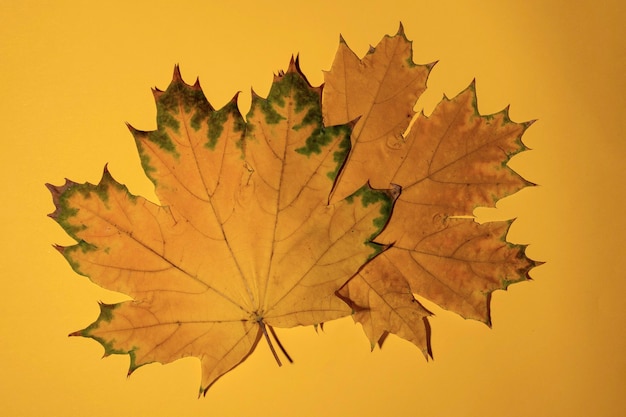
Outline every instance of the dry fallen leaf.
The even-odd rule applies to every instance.
[[[52,215],[79,244],[68,248],[59,248],[75,270],[106,288],[128,294],[134,301],[102,306],[101,315],[93,325],[75,334],[93,338],[104,344],[107,353],[130,353],[131,370],[154,361],[165,363],[187,356],[197,356],[202,362],[202,391],[248,356],[263,335],[269,340],[267,328],[317,324],[351,314],[350,308],[334,294],[380,247],[369,242],[383,228],[391,209],[392,200],[385,191],[375,191],[365,185],[346,199],[328,206],[328,198],[336,175],[349,148],[349,126],[323,127],[320,109],[320,89],[309,86],[294,61],[286,73],[276,76],[268,100],[255,96],[246,123],[239,114],[235,100],[216,112],[206,101],[198,85],[186,86],[176,69],[173,82],[165,92],[156,91],[158,130],[150,132],[133,131],[145,171],[154,183],[161,206],[132,195],[106,171],[98,185],[67,183],[63,187],[51,187],[57,209]]]
[[[476,223],[471,216],[477,206],[494,206],[498,200],[530,184],[506,165],[512,156],[526,149],[520,140],[529,123],[514,123],[508,118],[507,111],[485,116],[478,113],[474,83],[452,100],[444,98],[429,117],[420,114],[404,135],[415,101],[424,90],[426,78],[433,65],[414,65],[411,46],[401,27],[397,35],[385,38],[360,61],[342,40],[331,70],[326,73],[323,103],[325,123],[344,123],[361,115],[352,134],[352,148],[332,197],[344,195],[364,180],[376,187],[400,186],[402,191],[394,206],[390,222],[376,241],[386,246],[386,250],[370,262],[339,293],[356,311],[354,319],[362,324],[372,344],[383,341],[388,333],[394,333],[416,344],[426,355],[430,355],[428,312],[411,294],[417,294],[463,316],[490,324],[489,302],[492,292],[528,278],[528,271],[538,264],[525,256],[525,246],[506,243],[506,235],[511,222]]]
[[[468,217],[476,206],[489,205],[529,184],[505,165],[511,156],[525,149],[520,138],[528,124],[512,123],[504,112],[488,116],[478,115],[473,85],[452,100],[444,99],[429,118],[420,115],[403,137],[414,115],[413,105],[423,91],[431,65],[414,65],[410,44],[402,32],[386,38],[361,61],[342,41],[335,62],[326,76],[325,89],[311,87],[293,59],[287,71],[276,76],[267,99],[254,95],[246,121],[238,111],[236,97],[219,111],[211,107],[198,85],[184,84],[177,67],[168,90],[154,92],[157,105],[157,131],[144,132],[132,128],[144,169],[154,184],[160,205],[131,194],[105,170],[100,183],[49,185],[57,209],[51,215],[78,244],[58,248],[76,272],[87,276],[100,286],[129,295],[133,300],[111,305],[101,304],[101,314],[92,325],[71,335],[94,338],[104,346],[106,354],[130,354],[130,372],[149,362],[167,363],[186,356],[199,357],[202,368],[201,393],[251,354],[261,338],[266,340],[280,365],[274,342],[282,349],[272,328],[319,324],[352,314],[374,346],[393,333],[416,344],[427,356],[431,355],[429,313],[414,297],[416,293],[460,314],[489,323],[489,299],[492,292],[524,279],[535,264],[524,255],[524,246],[509,244],[505,239],[510,222],[478,224]]]

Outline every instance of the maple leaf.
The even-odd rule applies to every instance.
[[[351,314],[350,308],[334,294],[367,261],[383,248],[370,242],[387,221],[393,201],[389,192],[375,190],[365,185],[347,198],[329,206],[327,197],[350,146],[348,125],[322,126],[320,89],[311,87],[302,74],[294,60],[287,71],[275,77],[267,100],[254,95],[246,123],[238,112],[235,99],[218,111],[212,108],[197,85],[185,85],[177,68],[167,91],[156,91],[158,129],[149,133],[132,129],[144,168],[154,184],[161,206],[130,194],[126,188],[115,181],[106,169],[99,185],[67,183],[59,187],[50,186],[57,209],[52,216],[79,244],[59,248],[76,272],[90,277],[92,281],[106,288],[128,294],[134,300],[112,305],[101,305],[101,314],[94,324],[73,334],[92,338],[103,344],[106,354],[127,353],[131,358],[130,372],[149,362],[166,363],[187,356],[199,357],[202,367],[202,391],[248,356],[264,334],[269,342],[268,328],[317,324]]]
[[[427,318],[430,314],[411,294],[417,294],[465,317],[491,323],[489,308],[491,293],[528,278],[528,272],[539,263],[525,256],[525,246],[512,244],[505,240],[511,221],[478,224],[472,216],[475,207],[494,206],[498,200],[531,184],[506,166],[511,157],[526,149],[520,138],[531,123],[514,123],[508,118],[507,109],[492,115],[479,115],[474,83],[453,99],[443,98],[430,117],[420,114],[405,135],[415,101],[424,90],[427,76],[433,65],[417,65],[413,63],[411,46],[401,27],[394,37],[386,37],[361,60],[342,41],[331,70],[325,74],[324,113],[326,123],[342,123],[361,115],[352,135],[352,149],[333,193],[340,196],[346,194],[359,182],[365,180],[376,187],[400,186],[402,191],[394,206],[390,222],[375,241],[387,246],[386,250],[366,265],[339,293],[357,311],[353,318],[362,324],[372,344],[383,341],[388,333],[394,333],[416,344],[427,356],[432,354],[430,347],[430,329]]]
[[[489,302],[492,292],[524,279],[537,263],[525,256],[525,246],[508,243],[505,237],[511,222],[476,223],[471,216],[475,207],[488,206],[530,184],[506,165],[512,156],[526,149],[520,138],[530,123],[512,123],[506,110],[492,115],[478,114],[474,84],[452,99],[444,98],[429,117],[412,110],[434,65],[415,65],[411,45],[401,28],[395,36],[387,36],[361,60],[349,49],[343,38],[331,69],[325,73],[325,87],[311,87],[293,58],[287,71],[275,76],[267,99],[253,94],[250,112],[244,120],[237,107],[237,96],[218,111],[209,104],[198,83],[184,84],[177,67],[167,91],[154,90],[157,107],[157,131],[144,132],[131,127],[145,172],[154,184],[159,205],[133,195],[105,170],[100,183],[49,185],[57,209],[51,215],[78,244],[58,248],[75,271],[106,288],[129,295],[133,300],[111,305],[101,304],[101,314],[93,324],[71,335],[94,338],[104,346],[106,354],[130,354],[130,372],[149,362],[167,363],[186,356],[198,357],[202,368],[201,393],[249,356],[263,337],[280,365],[270,334],[282,350],[273,328],[319,324],[352,314],[374,347],[393,333],[417,345],[427,358],[431,356],[429,312],[415,297],[416,293],[458,314],[490,324]]]

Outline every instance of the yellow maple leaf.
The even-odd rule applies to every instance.
[[[275,77],[268,99],[255,96],[245,124],[234,101],[218,111],[209,106],[198,85],[185,85],[177,69],[168,90],[155,92],[158,111],[158,130],[150,132],[133,131],[145,170],[154,183],[161,206],[130,194],[126,188],[116,182],[106,170],[99,185],[68,183],[60,187],[51,187],[57,208],[53,216],[79,244],[59,249],[77,272],[106,288],[128,294],[134,300],[113,305],[102,305],[99,320],[75,335],[94,338],[103,344],[107,353],[128,353],[131,357],[131,370],[150,362],[166,363],[187,356],[198,356],[202,365],[202,391],[248,356],[263,335],[269,340],[267,328],[317,324],[351,314],[350,308],[334,294],[368,260],[382,249],[369,241],[382,229],[390,212],[392,200],[388,193],[364,186],[344,200],[328,205],[328,197],[339,169],[349,149],[349,126],[323,127],[320,109],[320,89],[310,86],[293,60],[288,71]]]
[[[525,256],[525,246],[511,244],[505,240],[511,221],[479,224],[472,219],[473,210],[480,206],[494,206],[496,201],[531,184],[508,167],[507,163],[512,156],[526,149],[520,138],[531,123],[515,123],[510,120],[506,109],[496,114],[483,116],[478,113],[474,83],[453,99],[444,98],[429,117],[420,114],[405,133],[416,100],[425,88],[426,78],[432,66],[413,64],[411,46],[401,27],[397,35],[385,38],[360,61],[342,41],[331,70],[326,73],[324,95],[324,115],[327,122],[342,123],[361,115],[352,135],[352,150],[332,195],[337,198],[350,193],[359,182],[366,181],[376,187],[399,186],[401,190],[388,225],[376,240],[388,248],[366,265],[339,293],[357,311],[353,318],[362,324],[372,344],[381,343],[390,331],[416,344],[426,355],[431,355],[428,318],[430,314],[411,294],[417,294],[465,317],[491,323],[489,307],[492,292],[528,278],[528,272],[539,263]]]

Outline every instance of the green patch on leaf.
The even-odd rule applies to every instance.
[[[104,322],[109,323],[112,321],[114,314],[113,315],[114,310],[118,308],[121,304],[102,304],[101,302],[100,307],[100,314],[95,324],[100,322]]]
[[[80,264],[74,260],[72,254],[76,251],[80,251],[83,253],[85,253],[96,250],[98,248],[96,246],[85,241],[81,240],[75,245],[63,249],[63,255],[70,265],[71,268],[77,273],[84,276],[88,276],[87,274],[81,271]],[[83,226],[82,229],[86,228],[86,226]]]
[[[310,113],[304,118],[315,119],[316,123],[322,119],[321,112],[321,98],[318,89],[315,89],[310,86],[304,76],[297,72],[290,72],[285,75],[285,77],[292,85],[295,92],[294,96],[295,100],[295,110],[298,114],[308,107]]]
[[[56,220],[61,227],[72,237],[75,238],[77,233],[86,228],[86,225],[74,225],[70,223],[69,219],[77,215],[79,209],[71,207],[67,204],[67,195],[63,194],[59,200],[59,209],[56,216]]]
[[[232,115],[234,120],[234,132],[242,132],[245,128],[245,122],[239,112],[236,101],[234,100],[225,105],[221,110],[210,112],[207,117],[208,125],[208,140],[205,146],[210,149],[213,150],[222,134],[224,129],[224,125],[228,119],[229,115]]]
[[[159,95],[157,102],[157,120],[165,126],[169,126],[177,132],[179,128],[179,123],[175,115],[180,113],[181,111],[187,114],[194,112],[192,116],[192,125],[199,126],[199,122],[205,118],[212,108],[208,101],[199,87],[186,85],[180,78],[176,77],[169,86],[166,91]]]
[[[367,244],[373,248],[374,252],[369,259],[373,258],[384,250],[384,246],[373,242],[386,225],[392,213],[394,200],[390,191],[372,189],[369,185],[365,185],[344,200],[351,204],[355,204],[355,200],[358,200],[363,207],[367,207],[372,204],[380,204],[379,216],[374,219],[373,223],[376,228],[375,232],[368,238]]]
[[[248,117],[249,118],[256,112],[257,108],[262,112],[265,118],[265,122],[270,125],[273,124],[278,124],[280,121],[286,119],[276,111],[272,103],[268,99],[264,99],[257,96],[254,96],[252,100],[250,111]]]
[[[374,220],[374,224],[380,231],[386,224],[391,214],[393,206],[393,200],[388,192],[384,190],[374,190],[368,186],[364,186],[355,193],[354,196],[360,197],[362,205],[366,207],[372,204],[381,204],[380,213],[381,215]]]
[[[322,152],[322,148],[330,143],[336,135],[332,131],[322,128],[316,128],[312,133],[306,140],[305,145],[302,147],[295,149],[295,152],[308,156],[310,156],[312,153],[319,154]]]
[[[91,338],[100,343],[105,348],[105,356],[113,354],[130,354],[131,358],[131,367],[133,362],[133,350],[125,351],[114,347],[115,339],[107,340],[101,337],[96,336],[92,334],[94,330],[98,329],[102,323],[111,323],[115,318],[115,310],[120,307],[123,303],[109,304],[100,303],[100,313],[96,321],[83,330],[74,333],[71,335],[78,335]]]
[[[152,142],[159,146],[160,148],[173,154],[178,157],[174,143],[171,139],[169,135],[167,134],[163,128],[164,124],[163,126],[159,121],[159,130],[153,131],[148,133],[148,139]]]
[[[157,114],[157,125],[162,129],[168,127],[174,131],[174,132],[178,133],[180,128],[180,124],[174,115],[169,112],[165,111],[159,111]]]
[[[157,185],[157,181],[152,174],[152,173],[157,171],[155,167],[153,167],[150,163],[150,157],[141,150],[142,145],[138,142],[137,142],[139,150],[140,161],[143,169],[145,173],[152,182],[156,185]]]
[[[208,119],[208,142],[204,145],[211,150],[215,149],[216,144],[222,133],[224,128],[224,124],[228,117],[228,112],[222,110],[210,113]]]
[[[347,157],[351,149],[351,129],[346,125],[341,126],[341,133],[344,135],[339,145],[338,150],[333,153],[333,158],[336,165],[335,169],[326,173],[327,177],[334,181],[336,178],[341,168],[344,164]]]
[[[350,150],[350,138],[351,130],[348,125],[337,125],[339,126],[323,127],[315,129],[307,139],[304,146],[295,149],[295,152],[308,156],[312,154],[320,154],[323,147],[334,141],[336,137],[341,136],[339,144],[338,150],[333,153],[333,159],[336,164],[334,169],[326,173],[327,177],[334,181]]]

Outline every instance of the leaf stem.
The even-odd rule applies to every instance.
[[[282,366],[282,364],[274,348],[270,338],[266,329],[265,323],[261,320],[257,320],[260,326],[264,336],[275,359],[278,365],[278,366]],[[270,326],[270,331],[274,334],[273,330]],[[282,350],[282,347],[279,341],[278,343]]]
[[[268,325],[267,327],[268,327],[274,339],[282,352],[287,359],[290,363],[293,363],[293,361],[289,354],[288,354],[280,341],[277,336],[273,328],[273,327]]]
[[[280,349],[283,354],[287,359],[289,363],[293,363],[292,359],[285,349],[272,326],[268,325],[266,326],[262,319],[257,320],[260,326],[264,336],[275,359],[278,365],[279,366],[283,366],[274,347],[268,332],[266,331],[268,327],[271,335]]]

